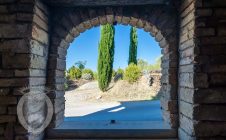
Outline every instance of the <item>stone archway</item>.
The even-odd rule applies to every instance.
[[[178,139],[225,139],[226,133],[225,105],[226,103],[225,88],[226,84],[225,53],[226,35],[225,20],[226,22],[225,10],[226,2],[222,0],[138,0],[131,1],[125,0],[119,0],[123,3],[118,4],[116,0],[103,0],[105,3],[93,3],[93,0],[0,0],[0,93],[2,96],[0,98],[0,139],[34,139],[20,124],[17,118],[16,109],[18,102],[22,95],[17,90],[22,87],[42,87],[48,85],[55,89],[50,96],[55,106],[55,114],[51,126],[54,127],[58,125],[63,121],[64,99],[64,93],[63,89],[66,49],[72,39],[90,27],[102,24],[101,16],[108,22],[113,23],[118,20],[125,24],[133,24],[150,32],[154,29],[159,29],[153,35],[159,40],[163,47],[162,52],[164,55],[163,60],[165,69],[161,72],[165,75],[162,80],[163,84],[162,89],[162,106],[165,120],[168,120],[176,128],[179,120],[178,135]],[[79,17],[78,23],[75,24],[70,18],[71,14]],[[147,23],[151,25],[155,25],[155,28],[148,28]],[[37,110],[36,115],[43,113],[43,110]],[[110,5],[114,4],[113,7],[106,8],[106,3]],[[178,7],[171,7],[176,2],[178,3]],[[77,10],[84,10],[84,13],[75,12]],[[44,138],[43,132],[39,137],[40,139]],[[178,98],[178,103],[179,111],[176,106]],[[90,2],[88,3],[80,3],[82,1]],[[75,4],[79,1],[80,6]],[[76,27],[73,33],[73,27]]]
[[[57,126],[64,120],[64,105],[65,101],[64,96],[64,72],[66,68],[66,55],[67,49],[72,41],[81,33],[93,27],[108,23],[113,24],[121,24],[134,26],[138,28],[142,28],[153,36],[159,44],[162,49],[162,64],[161,95],[161,106],[164,120],[168,122],[173,128],[177,128],[178,124],[177,90],[177,62],[178,64],[177,55],[177,28],[176,15],[174,9],[167,6],[154,6],[156,7],[148,6],[131,6],[129,7],[99,7],[85,8],[81,7],[73,8],[68,8],[52,11],[53,16],[52,21],[52,33],[50,39],[49,55],[48,62],[47,85],[55,90],[52,97],[55,110],[54,114],[54,118],[52,122],[52,128]]]

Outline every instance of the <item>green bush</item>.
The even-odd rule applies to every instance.
[[[132,83],[137,82],[141,75],[141,71],[139,67],[133,63],[129,64],[129,65],[126,69],[125,71],[124,78],[126,80],[130,83]]]
[[[119,74],[124,75],[124,70],[120,68],[119,68],[116,73]]]
[[[85,69],[82,71],[82,75],[88,74],[92,75],[91,76],[93,80],[94,75],[93,71],[90,69]]]
[[[96,72],[95,71],[93,76],[94,80],[98,80],[98,73]]]
[[[68,75],[70,79],[77,79],[81,78],[82,74],[81,70],[78,68],[74,66],[72,66],[68,71]]]
[[[84,69],[82,72],[82,74],[91,74],[93,78],[93,71],[90,69]]]

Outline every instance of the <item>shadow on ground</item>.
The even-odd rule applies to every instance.
[[[65,121],[82,121],[80,122],[87,121],[108,121],[114,123],[114,121],[162,121],[162,116],[160,106],[160,101],[158,100],[154,100],[156,101],[136,101],[120,102],[116,105],[112,107],[106,108],[103,107],[102,110],[97,111],[92,113],[81,116],[65,117]],[[90,105],[90,109],[91,108],[94,106]]]

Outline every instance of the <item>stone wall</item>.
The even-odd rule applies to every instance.
[[[46,78],[46,62],[47,58],[49,41],[48,34],[48,12],[47,7],[40,2],[30,1],[25,1],[21,0],[16,2],[13,0],[1,0],[0,3],[0,139],[24,139],[29,138],[26,136],[27,132],[20,124],[17,119],[16,109],[18,101],[22,95],[18,90],[22,87],[35,87],[39,86],[44,87]],[[43,113],[43,110],[35,113]],[[35,139],[35,137],[30,136],[31,139]],[[38,136],[39,138],[42,136]]]
[[[225,25],[226,15],[226,9],[225,11],[226,2],[217,0],[201,0],[197,1],[193,0],[184,0],[181,6],[180,45],[179,44],[180,56],[179,81],[179,96],[180,120],[179,139],[226,139],[226,98],[225,91],[226,79],[225,75],[226,53],[225,49],[226,39],[226,29]]]
[[[161,104],[164,118],[173,128],[177,128],[178,111],[177,104],[177,37],[176,26],[177,28],[176,16],[176,12],[174,7],[167,5],[163,5],[154,7],[155,6],[117,7],[119,6],[112,7],[86,8],[82,7],[76,8],[58,8],[52,9],[52,29],[49,60],[48,71],[49,74],[47,79],[48,81],[48,86],[56,89],[54,95],[54,106],[56,110],[53,121],[53,127],[58,125],[63,122],[64,114],[64,72],[66,65],[66,53],[67,49],[72,41],[80,34],[93,27],[101,25],[108,23],[113,24],[118,24],[129,25],[134,26],[138,28],[142,28],[151,35],[155,37],[156,41],[160,43],[159,44],[162,49],[162,80],[161,78],[162,87],[160,92],[161,98]]]
[[[69,44],[82,32],[93,27],[108,23],[115,24],[131,25],[142,28],[156,38],[162,50],[163,55],[162,60],[161,97],[161,103],[164,119],[172,125],[176,130],[179,122],[179,139],[226,139],[226,96],[225,92],[226,80],[226,51],[225,47],[226,43],[226,9],[226,2],[222,0],[182,0],[178,13],[172,5],[144,6],[134,6],[125,7],[118,6],[97,8],[93,7],[88,9],[84,7],[76,8],[49,7],[37,0],[0,0],[0,139],[41,139],[43,134],[37,137],[32,136],[28,137],[26,130],[19,124],[16,113],[16,107],[22,95],[18,90],[23,86],[44,88],[44,86],[48,86],[54,90],[49,95],[54,105],[54,117],[50,127],[56,127],[64,120],[64,72],[66,65],[66,55]],[[37,114],[43,114],[43,110],[36,111]]]
[[[161,87],[161,75],[162,77],[161,71],[150,71],[150,75],[147,82],[149,84],[152,89],[153,93],[156,93],[157,95],[157,97]]]

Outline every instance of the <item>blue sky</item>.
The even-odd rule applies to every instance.
[[[96,27],[86,31],[76,38],[71,44],[67,52],[67,69],[74,65],[76,61],[87,61],[86,66],[86,68],[89,68],[95,71],[97,70],[98,50],[98,44],[100,37],[100,27]],[[130,26],[118,25],[116,26],[115,27],[115,48],[114,65],[114,69],[123,68],[127,67],[128,61],[129,52],[130,36]],[[157,58],[161,56],[161,50],[158,44],[150,34],[146,32],[142,29],[138,29],[137,31],[138,35],[138,51],[137,55],[138,59],[141,58],[147,61],[151,64],[153,64]]]

